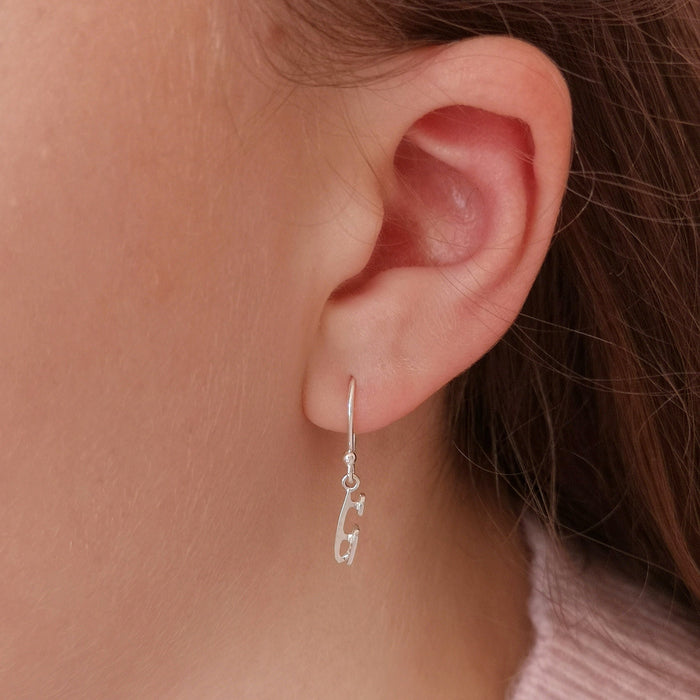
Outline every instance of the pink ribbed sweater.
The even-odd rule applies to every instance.
[[[595,699],[606,700],[629,699],[700,699],[700,628],[687,619],[671,612],[669,602],[647,590],[636,587],[600,564],[584,563],[582,558],[563,555],[537,525],[528,522],[526,529],[532,552],[532,591],[529,606],[535,637],[533,649],[512,686],[511,700]]]

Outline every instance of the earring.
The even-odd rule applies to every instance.
[[[360,493],[358,501],[352,500],[352,494],[360,487],[360,481],[354,471],[356,459],[354,424],[354,413],[355,379],[351,376],[349,386],[347,409],[348,421],[348,448],[343,458],[348,472],[342,477],[341,483],[346,492],[337,525],[334,550],[337,563],[346,563],[349,567],[354,560],[359,534],[359,528],[355,524],[351,533],[345,532],[345,522],[348,511],[354,508],[360,517],[364,513],[365,495]],[[345,552],[341,555],[341,546],[343,542],[347,542]]]

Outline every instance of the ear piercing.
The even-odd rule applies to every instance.
[[[359,494],[358,500],[353,500],[352,495],[360,487],[360,481],[354,471],[356,459],[355,445],[354,416],[355,379],[351,376],[349,386],[347,407],[348,425],[348,448],[342,459],[348,472],[341,478],[341,483],[346,492],[337,525],[334,552],[337,563],[346,563],[349,567],[354,560],[359,536],[359,528],[355,524],[351,533],[345,532],[345,522],[347,514],[353,507],[361,517],[364,510],[365,494]],[[347,547],[341,546],[347,541]],[[341,547],[344,551],[341,555]]]

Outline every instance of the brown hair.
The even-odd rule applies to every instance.
[[[700,52],[699,5],[679,0],[536,0],[517,2],[454,0],[282,0],[295,24],[297,65],[315,82],[354,75],[358,66],[420,46],[449,42],[477,35],[508,34],[536,45],[556,62],[568,81],[573,100],[575,147],[570,180],[557,236],[519,319],[501,343],[450,386],[454,410],[455,442],[473,468],[494,473],[560,533],[603,546],[619,566],[662,587],[687,604],[700,599],[700,466],[697,407],[700,401],[698,219]]]

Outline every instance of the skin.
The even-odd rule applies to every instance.
[[[339,420],[318,428],[306,415],[302,401],[320,318],[339,274],[326,255],[377,212],[356,206],[370,170],[348,121],[346,91],[291,85],[271,69],[253,35],[271,43],[275,37],[248,6],[174,2],[167,7],[127,0],[118,4],[16,0],[0,7],[0,93],[7,108],[0,111],[0,475],[0,693],[1,697],[204,698],[243,697],[464,697],[501,697],[529,648],[527,552],[509,510],[483,491],[463,487],[452,474],[439,385],[414,411],[415,402],[377,433],[358,435],[358,472],[368,497],[357,561],[351,569],[332,562],[332,540],[341,499],[343,435],[323,428],[343,429],[344,398],[329,390]]]

